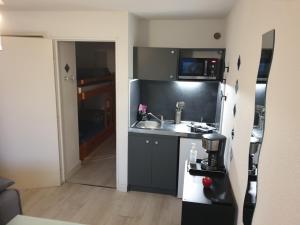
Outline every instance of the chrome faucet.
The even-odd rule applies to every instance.
[[[176,102],[176,109],[175,118],[175,122],[176,124],[180,124],[181,122],[181,118],[183,109],[185,105],[185,102],[181,101],[180,102]]]
[[[163,115],[160,115],[160,119],[156,116],[150,112],[146,114],[148,115],[161,123],[163,123],[164,120]]]

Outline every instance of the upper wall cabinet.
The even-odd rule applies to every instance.
[[[149,80],[157,80],[172,81],[177,79],[178,69],[179,49],[173,48],[163,48],[141,47],[134,47],[134,78],[138,79]]]
[[[174,81],[174,80],[203,81],[209,80],[216,81],[222,81],[223,77],[224,67],[225,49],[188,49],[166,48],[138,47],[134,47],[134,78],[138,79],[147,80]]]

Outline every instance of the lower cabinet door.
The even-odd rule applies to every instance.
[[[156,135],[152,137],[153,139],[152,158],[151,156],[152,164],[152,176],[151,174],[152,186],[154,188],[161,189],[176,194],[177,185],[178,155],[178,137]]]
[[[132,185],[144,187],[150,187],[151,185],[151,161],[152,141],[150,137],[149,138],[145,135],[142,135],[130,133],[129,136],[128,167],[128,181],[129,185]]]

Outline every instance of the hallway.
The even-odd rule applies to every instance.
[[[98,146],[96,150],[82,162],[81,168],[68,179],[67,182],[72,183],[78,184],[82,184],[112,188],[116,188],[116,144],[115,135],[112,135],[99,146]]]

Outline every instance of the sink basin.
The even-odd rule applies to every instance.
[[[137,128],[150,129],[157,129],[161,127],[161,124],[159,122],[155,121],[141,121],[137,123],[136,126]]]

